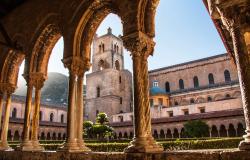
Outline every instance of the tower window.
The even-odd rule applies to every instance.
[[[183,109],[184,116],[185,115],[189,115],[189,110],[187,109]]]
[[[198,88],[199,86],[199,81],[197,76],[196,76],[193,78],[194,88]]]
[[[200,109],[199,107],[200,113],[205,113],[205,107],[201,107]]]
[[[118,60],[116,60],[115,63],[115,68],[116,70],[120,70],[120,65]]]
[[[102,45],[102,51],[104,52],[105,51],[105,47],[103,43]]]
[[[173,117],[173,111],[166,111],[168,112],[168,116],[171,117]]]
[[[43,114],[41,110],[39,113],[39,120],[42,121],[42,118]]]
[[[214,77],[212,73],[211,73],[208,75],[209,85],[213,85],[214,83]]]
[[[120,98],[120,104],[124,103],[123,102],[123,100],[121,96]]]
[[[100,97],[100,87],[97,87],[97,97]]]
[[[231,82],[231,78],[230,73],[228,70],[225,70],[224,73],[225,82]]]
[[[105,64],[103,60],[100,60],[98,64],[99,69],[100,71],[104,69],[104,66]]]
[[[179,81],[179,88],[180,90],[184,89],[184,82],[181,78]]]
[[[122,80],[121,77],[122,76],[119,76],[119,81],[120,85]]]
[[[170,86],[169,82],[166,82],[165,85],[165,89],[167,93],[170,92]]]

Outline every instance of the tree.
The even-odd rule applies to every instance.
[[[189,121],[184,124],[184,126],[185,134],[189,137],[193,138],[204,137],[208,137],[209,133],[209,126],[204,122],[200,120],[192,120],[194,121]]]
[[[109,122],[107,114],[103,112],[102,112],[98,114],[96,118],[96,123],[103,125]]]
[[[92,130],[93,126],[93,122],[91,121],[84,121],[83,124],[84,131],[84,135],[88,137],[88,138],[92,137],[93,128]]]
[[[113,136],[113,133],[114,129],[106,124],[110,121],[108,121],[108,117],[106,113],[99,113],[97,116],[95,124],[94,125],[92,121],[84,121],[83,125],[84,129],[84,133],[86,137],[91,138],[95,137],[98,138],[104,138],[108,139],[108,138]]]

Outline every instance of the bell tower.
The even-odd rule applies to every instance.
[[[94,72],[112,68],[118,70],[122,70],[124,69],[123,50],[123,43],[120,37],[118,37],[112,34],[112,29],[108,27],[107,34],[104,35],[99,37],[96,34],[93,40],[93,49],[92,64],[93,66],[92,71]]]
[[[92,73],[86,75],[86,95],[85,118],[92,121],[95,121],[97,113],[104,112],[110,117],[115,114],[126,112],[130,112],[132,107],[132,73],[124,68],[123,47],[123,43],[121,38],[116,36],[112,34],[112,29],[108,27],[107,33],[98,37],[96,34],[93,40],[92,51]]]

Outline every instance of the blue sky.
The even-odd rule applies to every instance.
[[[156,44],[155,49],[154,56],[149,58],[149,69],[154,69],[167,66],[202,58],[227,52],[216,30],[202,1],[203,0],[161,0],[157,10],[156,19],[156,35],[155,39]],[[61,38],[54,48],[49,63],[49,72],[59,72],[68,75],[68,71],[63,66],[61,62],[63,51],[63,41]],[[109,26],[113,29],[113,34],[117,35],[122,34],[122,27],[120,19],[115,14],[111,14],[106,17],[98,29],[96,34],[101,35],[106,33]],[[125,66],[127,69],[132,70],[131,58],[127,52],[125,52]]]

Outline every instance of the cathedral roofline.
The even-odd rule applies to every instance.
[[[218,58],[223,57],[227,57],[228,55],[228,53],[223,53],[225,54],[221,54],[212,56],[199,59],[186,62],[173,65],[168,66],[155,69],[149,71],[149,73],[152,73],[165,70],[167,69],[171,69],[177,67],[179,67],[195,63],[199,62],[203,62],[204,60],[204,62],[209,60]]]

